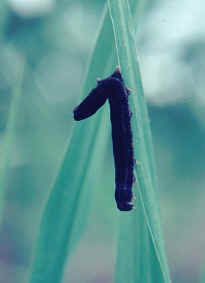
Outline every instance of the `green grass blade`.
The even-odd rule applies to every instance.
[[[131,283],[140,282],[159,282],[170,282],[169,274],[165,256],[159,215],[156,194],[157,179],[153,154],[153,149],[146,103],[144,97],[139,68],[136,54],[134,38],[135,30],[128,3],[126,0],[108,0],[108,5],[113,27],[117,52],[118,62],[121,67],[122,72],[127,87],[131,88],[132,92],[131,97],[131,106],[135,114],[132,120],[133,128],[135,153],[136,157],[140,164],[136,169],[136,174],[139,181],[137,188],[137,207],[136,211],[127,215],[120,215],[119,247],[116,268],[116,283],[127,282]]]
[[[63,269],[66,259],[71,253],[82,232],[82,228],[85,224],[88,210],[91,192],[87,179],[90,170],[92,170],[92,166],[98,166],[99,162],[99,156],[98,152],[103,139],[100,134],[104,132],[104,127],[102,109],[94,117],[74,124],[71,140],[66,147],[63,159],[60,164],[57,175],[51,188],[51,192],[48,199],[43,215],[36,247],[34,259],[31,272],[30,283],[37,283],[42,282],[57,283],[61,282],[63,274]],[[96,80],[96,76],[105,76],[104,71],[110,64],[110,53],[112,52],[113,42],[106,40],[107,36],[112,37],[112,31],[110,19],[105,10],[103,20],[94,51],[91,60],[83,92],[83,96],[87,95]]]

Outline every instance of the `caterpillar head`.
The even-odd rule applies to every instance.
[[[132,191],[126,188],[117,188],[115,192],[115,198],[117,206],[120,211],[129,211],[133,209],[133,205],[132,201],[133,197]]]

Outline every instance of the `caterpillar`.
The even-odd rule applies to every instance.
[[[118,209],[122,211],[130,211],[133,207],[132,198],[133,200],[132,185],[135,179],[133,171],[134,169],[134,157],[133,142],[131,124],[131,115],[132,113],[129,108],[128,97],[130,90],[126,88],[119,67],[117,67],[113,74],[109,77],[102,80],[97,80],[97,87],[93,89],[83,101],[73,110],[74,118],[77,122],[89,117],[95,113],[106,101],[108,99],[110,106],[110,117],[112,128],[112,139],[115,170],[115,198]]]

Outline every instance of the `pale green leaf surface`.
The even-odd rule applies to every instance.
[[[47,202],[42,219],[39,236],[37,242],[32,269],[30,283],[44,282],[55,283],[61,282],[63,275],[63,269],[67,256],[69,256],[76,242],[80,236],[82,228],[85,224],[92,193],[90,190],[91,189],[86,179],[88,171],[92,169],[92,159],[95,166],[99,163],[99,154],[96,152],[101,148],[100,144],[103,140],[101,136],[103,132],[104,122],[101,123],[103,108],[95,116],[74,125],[71,139],[66,147],[63,160],[61,162]],[[104,71],[110,63],[109,58],[112,51],[113,42],[105,39],[112,36],[112,30],[109,17],[105,11],[102,25],[90,63],[89,70],[87,74],[86,82],[83,91],[83,96],[86,96],[89,91],[93,86],[96,80],[96,76],[105,76]]]
[[[120,221],[119,246],[116,268],[116,283],[123,282],[133,283],[138,282],[170,282],[170,279],[164,249],[161,230],[160,220],[157,203],[156,190],[157,183],[155,166],[154,162],[152,141],[146,104],[144,97],[139,68],[136,54],[134,38],[134,27],[128,3],[126,0],[117,0],[119,1],[108,0],[108,4],[113,26],[115,37],[115,41],[119,64],[127,87],[131,89],[131,105],[135,115],[132,120],[134,139],[135,156],[140,165],[136,169],[136,174],[139,181],[137,188],[137,196],[136,211],[127,215],[122,215]]]

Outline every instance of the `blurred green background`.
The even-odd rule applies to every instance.
[[[83,83],[105,4],[105,0],[77,0],[73,1],[35,0],[5,0],[0,5],[0,137],[1,167],[4,175],[2,195],[3,201],[3,218],[0,230],[0,283],[27,282],[42,211],[49,193],[50,185],[56,173],[57,166],[71,132],[73,123],[72,110],[80,100]],[[205,183],[204,165],[205,145],[205,118],[204,49],[205,45],[204,34],[205,28],[204,15],[205,5],[203,0],[177,1],[140,1],[143,14],[138,20],[139,24],[136,35],[136,49],[139,55],[143,84],[148,104],[159,179],[159,191],[161,212],[167,255],[173,283],[199,283],[205,263],[205,228],[203,216],[205,199],[204,187]],[[105,283],[112,282],[116,248],[115,230],[116,219],[110,219],[110,211],[103,208],[102,199],[113,204],[113,211],[116,210],[113,198],[114,182],[112,147],[109,129],[105,134],[106,144],[102,159],[101,177],[98,181],[99,172],[91,172],[90,182],[92,197],[88,196],[87,221],[82,230],[79,241],[65,272],[64,282]],[[16,85],[24,68],[24,74],[12,138],[8,139],[10,113]],[[4,147],[9,140],[9,156],[4,157]],[[113,192],[110,187],[109,183],[113,183]]]

